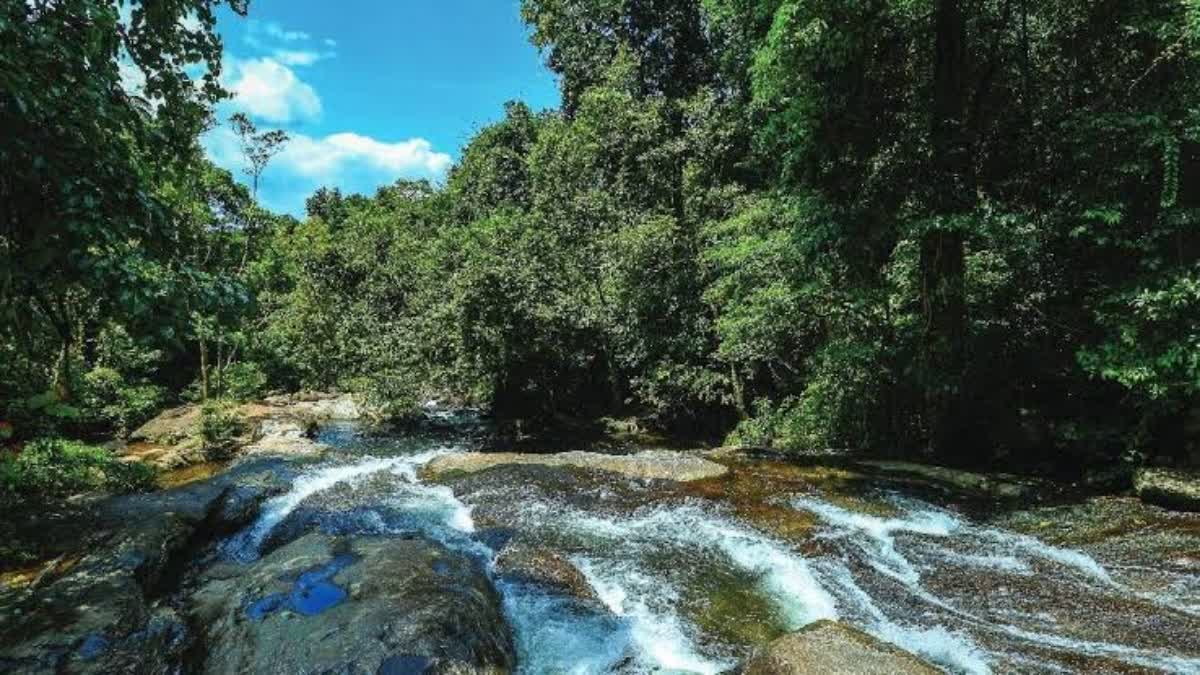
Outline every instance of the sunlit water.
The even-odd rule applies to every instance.
[[[1061,672],[1090,667],[1073,665],[1065,654],[1097,659],[1116,668],[1137,667],[1184,673],[1200,672],[1197,652],[1146,641],[1135,645],[1100,628],[1088,635],[1087,603],[1131,603],[1168,621],[1191,620],[1195,604],[1130,591],[1100,562],[1082,552],[1050,546],[1034,538],[972,523],[954,512],[909,497],[887,496],[891,517],[855,512],[813,494],[778,495],[781,504],[816,517],[815,552],[805,553],[742,522],[718,504],[684,498],[631,506],[601,497],[582,506],[517,485],[495,484],[487,497],[510,501],[506,513],[513,531],[535,534],[538,541],[559,551],[581,571],[599,602],[584,601],[497,573],[494,562],[500,545],[475,525],[471,497],[459,498],[450,488],[421,482],[419,468],[436,457],[463,450],[449,443],[360,438],[347,428],[336,428],[323,439],[338,448],[335,458],[302,472],[288,492],[267,502],[257,522],[223,543],[225,556],[245,562],[258,558],[274,533],[312,504],[337,514],[316,514],[308,525],[342,533],[380,536],[419,533],[476,558],[499,590],[517,645],[520,673],[678,672],[715,674],[733,669],[752,648],[704,614],[719,593],[761,600],[776,631],[793,630],[825,617],[845,620],[954,673]],[[319,502],[336,491],[341,495],[333,507]],[[622,489],[640,489],[625,481]]]

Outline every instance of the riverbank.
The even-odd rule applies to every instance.
[[[586,672],[643,672],[664,668],[693,672],[792,673],[830,665],[805,654],[835,654],[843,665],[881,662],[893,672],[1173,671],[1200,666],[1200,517],[1144,504],[1131,495],[1086,498],[1044,481],[842,457],[793,459],[738,449],[692,450],[587,443],[567,452],[488,453],[487,423],[473,414],[431,410],[428,423],[390,432],[367,425],[352,401],[310,395],[248,405],[242,440],[221,460],[199,455],[192,465],[173,464],[188,446],[187,411],[173,411],[142,430],[128,453],[164,463],[164,489],[140,496],[82,498],[27,531],[58,542],[40,565],[6,573],[0,595],[0,665],[24,672],[110,672],[132,667],[207,672],[354,668],[382,672],[557,672],[571,664]]]

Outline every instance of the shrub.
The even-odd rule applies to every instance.
[[[225,397],[239,401],[253,400],[259,397],[267,390],[268,378],[259,365],[253,362],[246,361],[231,364],[222,370],[220,374],[220,394]]]
[[[202,405],[198,431],[203,448],[207,451],[219,453],[230,449],[236,438],[243,430],[243,423],[236,413],[231,402],[220,400],[210,400]]]
[[[96,367],[83,376],[84,387],[81,396],[88,416],[110,425],[118,435],[125,435],[133,428],[152,417],[164,399],[164,389],[148,383],[129,382],[116,368]]]
[[[123,462],[116,458],[107,450],[75,441],[49,438],[32,441],[17,453],[9,453],[0,458],[0,501],[61,498],[82,492],[97,490],[107,490],[115,492],[131,492],[151,489],[156,485],[154,468],[139,462]]]
[[[847,339],[832,342],[821,349],[809,361],[809,377],[800,396],[788,396],[776,403],[764,398],[756,402],[754,416],[741,422],[727,440],[730,445],[762,446],[797,451],[819,451],[833,448],[870,447],[885,423],[883,406],[876,400],[874,393],[886,387],[878,349],[869,342]]]

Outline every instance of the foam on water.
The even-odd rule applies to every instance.
[[[616,616],[624,619],[628,627],[629,641],[639,664],[650,670],[658,671],[662,670],[715,675],[735,665],[731,660],[706,657],[697,649],[693,631],[685,624],[673,609],[678,603],[677,589],[657,576],[645,573],[636,563],[617,564],[612,561],[598,562],[586,557],[572,557],[572,563],[580,570],[606,607]]]
[[[721,514],[693,505],[660,506],[626,515],[603,516],[566,511],[561,515],[576,530],[590,535],[617,540],[624,547],[668,544],[683,550],[692,549],[719,555],[736,567],[759,579],[759,585],[764,594],[781,612],[789,628],[798,628],[816,620],[837,617],[835,601],[824,589],[803,558],[786,546]]]
[[[849,569],[840,562],[827,562],[822,568],[824,575],[845,601],[846,605],[852,606],[863,629],[877,638],[917,654],[929,661],[943,666],[952,672],[974,675],[989,675],[992,671],[987,655],[966,635],[957,631],[951,631],[940,625],[926,628],[903,625],[889,618],[871,597],[858,585]]]
[[[496,584],[501,595],[506,617],[512,626],[519,657],[518,672],[531,674],[562,673],[573,675],[612,672],[617,664],[628,656],[631,640],[628,628],[625,623],[604,612],[594,611],[572,600],[529,584],[515,583],[500,579]]]
[[[992,528],[973,528],[973,532],[993,541],[1001,547],[1017,549],[1031,556],[1058,563],[1064,566],[1072,568],[1096,580],[1112,585],[1116,585],[1107,570],[1092,558],[1081,552],[1049,545],[1033,537],[1007,532]]]
[[[924,511],[913,514],[907,518],[886,518],[855,512],[809,497],[797,497],[792,501],[793,507],[812,512],[834,527],[839,535],[866,535],[855,540],[868,556],[868,562],[880,572],[909,585],[917,585],[921,575],[911,561],[897,550],[895,536],[899,533],[917,534],[932,537],[946,537],[962,528],[962,523],[946,512]]]
[[[974,569],[979,574],[1027,576],[1049,574],[1081,592],[1096,593],[1098,597],[1116,593],[1178,608],[1166,599],[1135,592],[1116,581],[1105,567],[1084,552],[1049,545],[1033,537],[971,523],[950,512],[912,499],[893,498],[892,503],[902,513],[888,518],[852,512],[809,495],[792,499],[793,507],[816,514],[826,525],[823,537],[843,543],[845,551],[860,551],[865,566],[901,583],[911,600],[928,608],[922,625],[905,625],[886,616],[869,594],[859,587],[849,569],[840,563],[819,566],[823,578],[831,582],[844,606],[851,607],[867,630],[875,636],[916,653],[957,673],[990,673],[989,657],[967,634],[996,635],[1062,651],[1117,659],[1132,665],[1176,672],[1200,672],[1200,661],[1110,642],[1082,640],[996,621],[996,609],[980,616],[928,590],[922,583],[923,574],[939,571],[944,567]],[[1027,615],[1010,609],[1029,626],[1054,626],[1057,620],[1051,615]],[[1051,671],[1057,666],[1017,654],[1006,655],[1010,661],[1036,664],[1036,669]],[[915,613],[911,602],[903,604],[906,617]],[[950,630],[943,622],[950,620],[962,630]],[[1002,576],[992,583],[998,589],[1005,585]]]
[[[439,448],[414,455],[386,458],[366,457],[351,463],[319,467],[296,478],[289,491],[265,502],[259,517],[253,524],[227,541],[223,547],[226,554],[235,559],[252,560],[258,557],[263,543],[275,528],[304,501],[341,483],[355,483],[380,472],[390,472],[417,486],[416,472],[421,466],[434,458],[455,451],[450,448]],[[473,530],[469,508],[454,497],[448,489],[419,485],[419,490],[424,493],[422,497],[413,501],[413,506],[420,505],[442,515],[450,526],[468,532]]]
[[[1010,625],[1000,627],[1004,632],[1028,642],[1056,647],[1070,652],[1095,656],[1113,657],[1138,666],[1157,669],[1172,673],[1200,673],[1200,659],[1181,657],[1112,643],[1074,639],[1064,636],[1027,630]]]
[[[986,553],[959,553],[948,548],[941,552],[943,557],[980,567],[988,567],[1018,573],[1032,573],[1032,568],[1018,554],[1056,563],[1107,584],[1115,584],[1108,572],[1090,556],[1078,551],[1052,546],[1030,536],[970,524],[949,512],[909,500],[895,499],[894,504],[908,510],[903,517],[884,518],[850,511],[811,497],[797,497],[792,500],[793,507],[814,513],[835,528],[835,534],[858,533],[866,535],[869,545],[863,547],[875,555],[872,561],[880,570],[910,584],[917,584],[921,575],[910,559],[897,550],[896,534],[917,535],[933,539],[954,537],[971,540]]]
[[[513,628],[520,673],[672,672],[714,674],[734,668],[743,645],[728,645],[700,630],[686,615],[708,573],[754,586],[739,591],[758,594],[772,606],[780,627],[794,630],[822,618],[840,618],[952,672],[982,675],[1015,667],[1048,673],[1059,668],[1022,648],[1022,644],[1121,660],[1132,665],[1176,672],[1200,672],[1200,660],[1114,643],[1073,639],[1050,632],[1059,629],[1055,616],[1031,614],[1022,604],[977,603],[954,593],[962,579],[995,577],[971,588],[1002,588],[1016,578],[1048,574],[1071,590],[1144,597],[1121,586],[1103,565],[1082,552],[1056,547],[1032,537],[975,524],[948,510],[913,499],[891,498],[898,514],[887,517],[855,512],[812,496],[792,497],[789,505],[819,517],[822,549],[836,551],[806,560],[795,548],[735,519],[729,512],[702,501],[660,504],[627,511],[577,507],[523,492],[519,486],[495,485],[476,497],[492,501],[512,498],[516,529],[557,541],[601,602],[587,602],[496,573],[490,538],[477,536],[471,508],[447,487],[422,483],[417,474],[426,461],[457,450],[444,447],[406,456],[357,458],[346,464],[321,466],[298,477],[288,492],[266,502],[259,520],[227,542],[226,552],[244,561],[256,558],[272,531],[306,500],[341,483],[355,484],[382,471],[399,478],[394,489],[347,513],[352,532],[378,534],[419,533],[480,560],[501,595],[505,615]],[[600,485],[590,497],[602,503],[620,498]],[[1195,604],[1183,583],[1174,604]],[[947,594],[943,571],[958,570]]]

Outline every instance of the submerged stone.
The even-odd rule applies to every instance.
[[[90,660],[99,656],[109,649],[110,643],[104,636],[99,633],[90,633],[84,640],[78,651],[80,658],[86,660]]]
[[[298,587],[290,594],[290,606],[301,614],[308,616],[315,616],[339,604],[346,599],[347,595],[345,590],[329,582],[318,582],[309,586]]]
[[[376,675],[422,675],[430,670],[433,663],[429,657],[409,655],[395,655],[384,660],[376,671]]]

